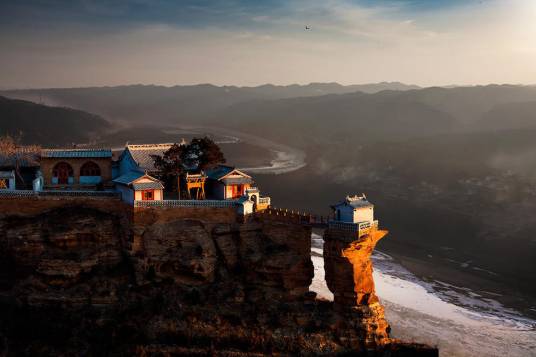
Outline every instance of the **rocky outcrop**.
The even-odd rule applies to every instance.
[[[381,309],[365,281],[349,295],[342,285],[349,282],[332,271],[332,280],[337,302],[319,301],[308,291],[313,275],[310,253],[311,228],[290,222],[254,220],[238,223],[233,212],[217,209],[149,209],[133,212],[120,205],[85,200],[52,205],[46,209],[24,208],[10,211],[9,205],[1,201],[0,233],[0,355],[109,355],[217,355],[221,356],[358,354],[375,356],[422,355],[434,351],[388,339]],[[346,261],[357,265],[361,256],[352,250],[373,249],[372,243],[361,242],[362,248],[348,248]],[[334,309],[339,303],[344,304],[353,301],[352,308]]]
[[[373,229],[367,234],[354,240],[351,234],[333,229],[328,229],[324,236],[324,252],[325,276],[328,287],[334,293],[334,308],[338,311],[346,311],[357,316],[354,320],[359,322],[359,329],[365,332],[363,337],[366,346],[376,346],[392,343],[389,334],[390,328],[384,316],[384,309],[380,304],[375,293],[372,264],[370,257],[378,241],[386,235],[388,231]]]

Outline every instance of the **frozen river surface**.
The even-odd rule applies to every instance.
[[[392,328],[392,336],[406,341],[426,343],[439,348],[441,356],[536,356],[536,321],[524,317],[515,311],[506,308],[496,301],[482,297],[481,295],[466,288],[455,287],[438,281],[431,283],[422,281],[404,268],[388,255],[377,252],[373,255],[375,290],[386,310],[386,317]],[[324,278],[322,247],[323,242],[320,236],[313,234],[312,241],[312,258],[315,270],[315,275],[311,288],[322,298],[333,299],[332,293],[328,290]]]

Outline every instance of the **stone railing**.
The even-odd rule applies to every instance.
[[[23,190],[0,190],[0,197],[14,198],[21,197],[110,197],[119,198],[121,197],[119,192],[111,191],[82,191],[74,190],[70,191],[64,190],[47,190],[43,191]]]
[[[299,223],[309,223],[310,219],[310,215],[296,211],[285,209],[270,207],[261,211],[257,211],[256,215],[264,219],[283,221],[289,221]]]
[[[352,232],[358,232],[360,227],[359,228],[359,224],[355,223],[342,222],[336,221],[331,221],[327,224],[329,229],[334,229],[343,231]]]
[[[0,197],[4,198],[29,197],[37,196],[36,192],[32,190],[0,190]]]
[[[369,233],[372,228],[378,228],[379,224],[377,220],[373,221],[372,223],[367,221],[355,223],[335,221],[331,220],[328,224],[328,229],[341,232],[342,234],[339,238],[346,241],[350,241],[354,240],[356,235],[359,238],[364,235]]]
[[[325,216],[314,215],[307,213],[286,209],[271,207],[267,207],[269,208],[256,212],[257,216],[263,218],[263,219],[292,222],[304,225],[324,226],[328,223],[329,217]]]
[[[202,207],[225,208],[233,208],[237,206],[237,202],[233,200],[163,200],[147,201],[135,200],[134,203],[134,207],[139,208],[153,208],[160,207],[164,208],[171,207]]]

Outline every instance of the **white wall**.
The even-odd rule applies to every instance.
[[[337,208],[340,213],[340,216],[335,218],[341,222],[354,223],[362,222],[366,221],[372,223],[374,220],[374,215],[373,206],[356,208],[356,209],[348,205],[340,206]]]
[[[368,206],[370,207],[365,207],[357,208],[354,212],[354,217],[353,219],[354,223],[362,222],[366,221],[372,223],[374,220],[374,215],[373,206]]]
[[[163,198],[163,190],[156,190],[155,188],[154,193],[154,200],[162,200]],[[135,200],[142,200],[142,191],[135,191]],[[151,180],[150,182],[152,182]]]
[[[253,212],[254,203],[253,202],[248,200],[249,201],[242,202],[238,207],[238,214],[245,215],[252,214]]]

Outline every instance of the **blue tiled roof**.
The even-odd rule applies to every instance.
[[[159,182],[144,182],[140,183],[137,183],[131,184],[135,191],[136,190],[158,189],[162,189],[164,188],[162,184]]]
[[[226,178],[222,179],[222,183],[223,182],[227,185],[249,184],[253,183],[253,181],[251,178],[247,177],[241,177],[239,178]]]
[[[125,184],[123,185],[128,185],[137,179],[144,176],[146,174],[145,173],[137,171],[131,171],[113,180],[114,183]]]
[[[45,149],[41,151],[41,157],[46,158],[112,158],[112,153],[111,149]]]
[[[207,176],[210,178],[217,180],[221,178],[234,170],[235,168],[230,166],[220,165],[213,169],[211,169],[206,171]]]

